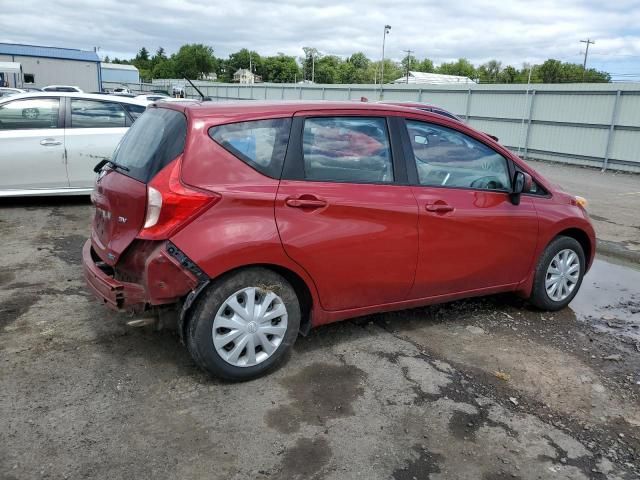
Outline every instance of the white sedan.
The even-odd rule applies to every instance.
[[[23,89],[14,88],[6,87],[0,87],[0,97],[14,95],[21,93],[26,93],[27,91]]]
[[[121,139],[135,119],[145,111],[147,103],[130,98],[105,95],[59,92],[22,93],[0,98],[0,197],[34,195],[62,195],[87,194],[91,192],[96,175],[92,168],[102,160],[110,157]]]

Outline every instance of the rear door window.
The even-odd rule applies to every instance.
[[[113,128],[126,126],[126,114],[122,107],[119,103],[79,99],[71,99],[71,128]]]
[[[503,156],[482,143],[463,133],[456,130],[425,122],[410,120],[406,120],[407,128],[415,161],[419,183],[426,186],[456,187],[489,190],[509,191],[511,187],[509,176],[508,162]]]
[[[162,169],[183,152],[185,143],[187,128],[186,117],[180,112],[173,110],[161,108],[148,108],[129,129],[116,149],[113,158],[114,162],[129,168],[129,172],[119,171],[133,178],[146,183]]]
[[[129,113],[133,119],[134,121],[141,115],[145,112],[146,108],[146,107],[140,105],[128,104],[122,104],[122,105]]]
[[[0,130],[50,129],[58,128],[59,99],[49,98],[40,98],[38,99],[27,99],[11,101],[0,106]]]
[[[385,118],[375,117],[320,117],[306,119],[304,124],[303,139],[303,149],[305,178],[309,180],[336,182],[366,183],[393,182],[394,178],[390,145]]]
[[[209,131],[210,137],[224,148],[244,162],[261,173],[273,178],[280,178],[290,132],[291,124],[291,118],[252,121],[229,124],[212,127]]]

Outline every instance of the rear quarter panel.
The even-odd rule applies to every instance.
[[[171,241],[212,278],[247,265],[273,265],[285,268],[294,272],[305,281],[313,297],[314,305],[318,305],[315,286],[310,276],[287,256],[282,246],[276,225],[274,207],[279,181],[261,174],[215,143],[208,135],[210,124],[196,119],[186,142],[182,170],[182,180],[186,185],[218,193],[222,199],[174,236]]]

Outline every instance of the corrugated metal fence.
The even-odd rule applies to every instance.
[[[218,100],[359,100],[363,97],[371,101],[416,101],[437,105],[458,115],[474,127],[500,138],[500,142],[525,157],[569,163],[640,172],[640,84],[532,84],[528,90],[526,85],[475,85],[471,86],[443,85],[385,85],[383,90],[377,85],[264,84],[244,85],[198,82],[198,87],[206,95]],[[195,90],[188,85],[187,97],[197,97]]]

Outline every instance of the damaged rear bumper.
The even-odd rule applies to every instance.
[[[84,274],[87,285],[93,294],[103,303],[110,308],[117,311],[141,311],[149,307],[169,304],[177,302],[197,286],[198,280],[194,274],[183,267],[176,258],[167,252],[166,245],[161,243],[145,258],[139,277],[145,280],[139,283],[122,281],[116,278],[114,268],[104,263],[92,249],[91,239],[84,244],[82,255]]]

